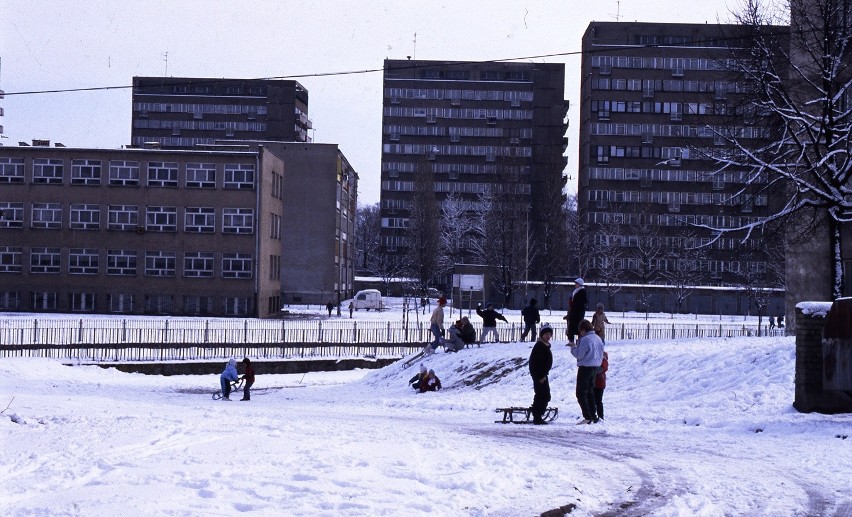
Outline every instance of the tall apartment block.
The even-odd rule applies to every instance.
[[[542,196],[537,195],[544,189],[562,190],[563,180],[567,103],[564,97],[564,64],[395,60],[386,60],[384,64],[381,191],[381,237],[384,248],[392,253],[402,253],[407,246],[406,234],[417,173],[425,170],[433,180],[436,203],[451,193],[457,193],[462,199],[474,201],[491,187],[505,187],[519,197],[518,205],[529,211],[533,239],[538,237],[537,214],[541,213]]]
[[[299,82],[288,80],[185,78],[165,77],[133,77],[131,142],[134,147],[188,148],[213,144],[215,139],[309,141],[308,130],[313,127],[308,115],[308,92]]]
[[[714,285],[739,285],[747,271],[761,271],[770,266],[759,231],[743,245],[740,235],[725,235],[710,244],[716,233],[708,228],[736,228],[756,221],[769,213],[770,194],[758,192],[760,185],[746,185],[751,171],[729,168],[719,172],[713,158],[732,151],[724,135],[736,132],[740,142],[758,141],[767,134],[741,109],[745,85],[730,73],[725,61],[732,57],[730,46],[736,44],[734,25],[594,22],[589,25],[582,39],[581,110],[578,198],[578,210],[587,240],[580,254],[589,281],[617,281],[629,283],[668,283],[667,277],[690,255],[697,265],[690,282]],[[689,250],[703,244],[701,251]]]
[[[215,151],[124,149],[109,150],[62,147],[38,146],[0,147],[0,310],[18,311],[266,317],[280,313],[281,237],[283,201],[283,161],[267,149]]]

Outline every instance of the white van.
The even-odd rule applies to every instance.
[[[362,309],[370,310],[368,309],[383,310],[384,308],[382,296],[379,290],[375,289],[365,289],[367,290],[358,291],[352,300],[353,305],[355,310]],[[348,307],[344,306],[345,310]]]

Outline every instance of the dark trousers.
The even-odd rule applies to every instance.
[[[243,400],[250,400],[250,389],[253,384],[253,381],[251,382],[246,381],[243,389],[244,391]]]
[[[534,398],[532,406],[532,413],[535,420],[540,420],[545,412],[551,399],[549,381],[547,378],[543,384],[536,379],[533,379],[534,391]]]
[[[583,418],[589,420],[593,420],[596,415],[596,406],[594,390],[594,381],[598,368],[590,366],[579,366],[577,374],[576,396],[582,412]]]
[[[536,327],[535,323],[525,323],[525,328],[521,336],[521,340],[526,339],[527,334],[531,332],[531,341],[534,342],[536,341]]]
[[[597,418],[604,418],[603,397],[604,392],[605,388],[599,388],[595,387],[594,390],[595,401],[595,405],[597,413]]]

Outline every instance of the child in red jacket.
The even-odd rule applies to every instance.
[[[608,356],[607,352],[603,352],[603,359],[600,367],[595,377],[595,382],[594,391],[597,415],[600,420],[603,420],[604,410],[602,401],[605,388],[606,388],[606,373],[608,369]]]
[[[245,357],[242,362],[245,366],[245,370],[243,376],[244,382],[244,394],[242,399],[239,400],[243,401],[250,401],[250,387],[254,384],[255,380],[255,375],[250,359],[246,358]]]

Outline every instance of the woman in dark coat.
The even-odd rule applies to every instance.
[[[538,340],[533,347],[529,360],[529,368],[534,387],[534,400],[531,408],[533,417],[533,424],[540,425],[547,423],[542,418],[551,399],[548,376],[553,362],[552,352],[550,346],[550,340],[553,334],[553,329],[545,323],[540,330]]]
[[[568,346],[574,344],[575,338],[579,333],[578,327],[580,322],[585,318],[585,314],[587,310],[588,301],[587,294],[584,288],[584,282],[582,278],[575,279],[575,288],[569,301],[569,309],[568,313],[563,319],[568,320],[568,327],[566,333],[568,337]]]

